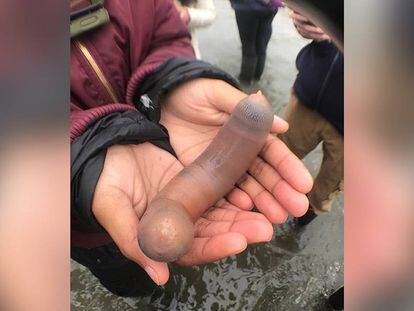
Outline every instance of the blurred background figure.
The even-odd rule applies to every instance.
[[[265,67],[267,46],[272,34],[272,22],[278,10],[281,5],[281,1],[263,0],[230,0],[235,13],[241,41],[242,45],[242,60],[239,78],[240,82],[247,84],[251,84],[253,80],[260,80]]]
[[[296,63],[298,74],[292,90],[291,98],[286,111],[285,118],[290,124],[290,130],[280,137],[299,158],[303,158],[317,147],[319,143],[323,142],[323,160],[312,190],[308,195],[310,204],[308,213],[298,219],[298,224],[306,225],[318,215],[324,213],[329,212],[335,199],[343,191],[344,157],[343,124],[344,120],[344,59],[343,55],[330,40],[323,30],[313,24],[305,17],[293,11],[290,15],[299,34],[305,38],[314,40],[299,52]]]
[[[213,0],[175,0],[175,4],[182,20],[188,26],[191,33],[191,40],[197,59],[201,59],[201,54],[197,37],[196,32],[198,28],[205,27],[211,25],[214,21],[216,17],[216,11],[215,6]]]

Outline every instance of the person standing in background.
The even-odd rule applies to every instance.
[[[242,46],[242,59],[239,77],[240,82],[247,84],[251,84],[253,80],[260,80],[264,70],[266,59],[266,54],[267,46],[272,34],[272,22],[278,10],[278,7],[282,6],[281,1],[269,0],[230,0],[232,7],[235,11],[236,19]]]
[[[308,212],[303,216],[297,219],[299,225],[306,225],[318,215],[329,212],[335,199],[343,189],[344,161],[344,141],[343,137],[344,119],[344,56],[336,47],[322,29],[312,24],[307,18],[296,12],[292,12],[290,15],[298,32],[302,37],[314,40],[301,50],[297,57],[296,63],[298,74],[292,90],[292,95],[285,114],[285,119],[290,125],[289,131],[279,136],[293,152],[297,156],[302,159],[309,153],[316,148],[319,143],[323,141],[323,160],[312,190],[308,195],[310,206]]]
[[[176,0],[175,4],[182,20],[188,26],[191,33],[191,42],[195,52],[197,59],[201,59],[201,54],[199,46],[198,39],[196,33],[197,29],[211,25],[214,21],[216,17],[216,11],[215,6],[213,0]]]

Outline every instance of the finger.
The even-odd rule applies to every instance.
[[[212,237],[202,238],[195,238],[189,252],[177,261],[178,264],[183,265],[196,265],[213,262],[226,257],[238,254],[245,250],[247,246],[246,238],[242,234],[235,232],[230,232]]]
[[[253,202],[249,195],[245,192],[242,190],[238,188],[234,188],[226,197],[228,201],[229,202],[243,210],[251,210],[253,207]]]
[[[259,220],[251,219],[228,221],[211,221],[202,217],[197,223],[196,226],[195,237],[211,237],[229,232],[236,232],[240,233],[245,236],[248,244],[255,243],[266,242],[271,240],[273,236],[273,227],[268,220]]]
[[[143,254],[142,250],[139,247],[137,236],[139,221],[137,216],[132,206],[131,201],[124,192],[116,188],[108,187],[104,189],[98,184],[94,197],[93,208],[93,212],[96,218],[109,234],[121,251],[125,257],[135,262],[144,269],[153,281],[158,285],[164,285],[168,280],[169,276],[169,272],[167,264],[154,261]]]
[[[275,115],[274,118],[271,129],[271,133],[276,133],[274,134],[282,133],[286,132],[288,130],[289,126],[288,122],[283,119],[280,117]]]
[[[322,34],[309,31],[305,29],[303,24],[297,24],[295,25],[297,30],[300,34],[302,36],[306,38],[308,38],[313,39],[314,37],[321,36]]]
[[[306,31],[313,34],[319,35],[323,35],[324,33],[324,31],[320,28],[312,25],[306,24],[301,24],[300,27],[304,29]]]
[[[325,35],[321,35],[319,38],[315,39],[319,41],[331,40],[332,39],[328,36],[330,35],[323,34]]]
[[[305,213],[309,205],[307,197],[302,193],[297,191],[284,181],[274,168],[260,158],[258,156],[249,169],[249,173],[269,191],[276,199],[280,204],[283,209],[280,216],[282,219],[280,223],[285,222],[288,216],[287,211],[296,217],[301,216]]]
[[[277,172],[277,171],[262,159],[258,156],[253,162],[248,171],[260,184],[272,194],[275,199],[279,204],[272,207],[270,206],[262,206],[260,211],[266,214],[273,223],[278,224],[284,223],[288,217],[288,210],[286,207],[273,192],[274,187],[282,180],[281,176]],[[295,195],[302,195],[298,191]]]
[[[219,111],[223,111],[229,114],[231,114],[236,106],[240,101],[248,96],[247,94],[239,90],[226,82],[219,80],[215,80],[214,88],[213,90],[214,98],[211,102]]]
[[[293,11],[289,13],[289,15],[293,20],[298,21],[305,22],[305,23],[310,21],[304,16],[294,11]]]
[[[283,133],[287,131],[289,127],[289,124],[283,119],[278,116],[274,115],[273,117],[273,121],[270,133]],[[263,95],[260,89],[257,93]]]
[[[301,21],[297,20],[294,20],[293,23],[295,27],[299,30],[300,28],[303,32],[305,30],[304,27],[306,24],[307,26],[306,22]]]
[[[301,17],[297,16],[299,15],[294,15],[293,20],[294,25],[298,28],[298,27],[302,29],[311,33],[324,34],[324,31],[319,27],[313,24],[312,23],[309,19]]]
[[[208,220],[211,221],[234,221],[249,220],[268,221],[264,215],[260,213],[256,212],[248,211],[239,211],[231,210],[223,208],[215,208],[206,213],[205,213],[203,217]]]
[[[275,186],[272,192],[277,199],[283,207],[285,209],[291,214],[295,217],[300,217],[304,215],[308,209],[309,205],[308,199],[306,195],[297,191],[290,186],[286,181],[282,179]]]
[[[312,189],[313,183],[313,179],[309,172],[301,160],[295,156],[283,142],[279,138],[269,135],[269,136],[264,146],[261,151],[260,156],[277,171],[282,178],[296,190],[303,193],[307,193]]]
[[[275,184],[279,182],[282,178],[272,166],[267,163],[260,157],[256,157],[256,158],[250,166],[248,170],[251,176],[255,178],[260,184],[270,192],[271,192]]]
[[[232,204],[224,198],[223,198],[216,202],[216,204],[211,209],[219,208],[223,209],[230,210],[237,212],[243,211],[240,208]]]
[[[287,213],[271,193],[267,190],[254,178],[250,175],[246,174],[244,178],[238,183],[239,187],[248,193],[251,197],[257,209],[265,215],[269,221],[275,224],[283,223],[287,217]]]
[[[296,27],[296,28],[298,32],[302,37],[306,39],[310,39],[313,40],[314,38],[315,37],[311,35],[307,32],[299,27]]]
[[[320,28],[314,27],[307,25],[297,25],[297,29],[301,35],[307,38],[314,39],[312,40],[317,40],[321,41],[322,40],[326,40],[326,38],[329,38]]]

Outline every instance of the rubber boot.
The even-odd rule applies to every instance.
[[[308,224],[317,217],[317,213],[316,215],[312,208],[310,205],[309,208],[307,212],[303,216],[296,218],[297,224],[302,227],[307,225]]]
[[[335,310],[344,310],[344,286],[343,286],[330,296],[328,302],[331,307]]]
[[[239,79],[241,83],[250,84],[252,83],[256,69],[257,61],[257,57],[245,56],[242,57],[241,71],[239,75]]]
[[[264,70],[266,59],[266,54],[262,55],[259,55],[257,62],[256,68],[254,76],[254,78],[257,82],[258,81],[260,80]]]

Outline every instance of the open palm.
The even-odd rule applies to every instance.
[[[229,117],[236,104],[247,95],[221,81],[206,79],[197,79],[179,86],[163,100],[161,122],[169,130],[171,143],[178,156],[178,160],[167,152],[149,143],[134,145],[113,146],[108,149],[103,170],[95,190],[92,210],[97,220],[107,231],[125,256],[143,267],[154,281],[160,285],[165,284],[169,277],[167,264],[154,261],[143,254],[137,241],[139,221],[152,199],[184,166],[188,165],[208,146]],[[178,263],[185,265],[195,265],[210,262],[242,252],[249,243],[256,243],[271,240],[273,233],[272,223],[281,223],[285,220],[289,212],[295,216],[300,216],[306,211],[308,204],[305,194],[312,186],[312,178],[300,160],[275,136],[269,135],[266,144],[244,177],[230,193],[205,212],[195,224],[195,240],[189,252],[179,259]],[[272,129],[274,133],[286,131],[288,124],[276,117]],[[249,211],[254,204],[261,213]]]
[[[107,231],[125,256],[143,267],[154,281],[160,285],[165,284],[169,277],[167,264],[154,261],[144,255],[139,246],[137,239],[139,221],[150,202],[163,186],[183,168],[182,164],[170,154],[149,143],[137,145],[127,145],[110,147],[107,152],[104,167],[95,190],[92,210],[97,220]],[[184,265],[195,265],[215,261],[222,258],[242,252],[246,248],[247,244],[267,241],[272,238],[273,228],[267,219],[261,214],[242,210],[238,207],[223,199],[205,213],[195,224],[195,240],[189,252],[177,262]]]

